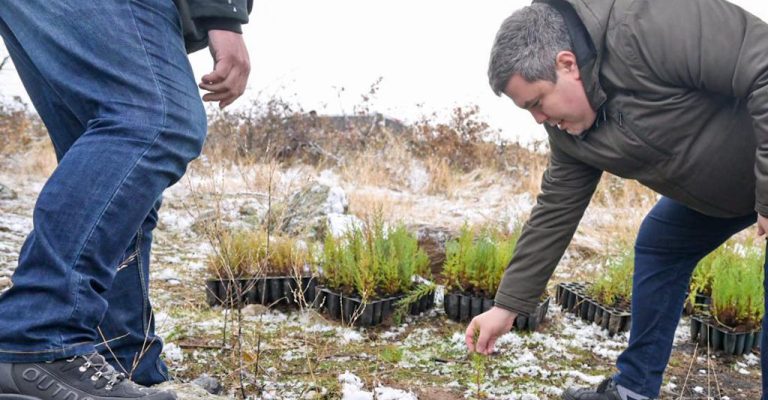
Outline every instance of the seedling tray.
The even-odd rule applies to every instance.
[[[734,332],[733,329],[722,325],[718,323],[709,315],[705,313],[695,314],[690,317],[690,325],[691,341],[698,342],[700,346],[707,346],[712,350],[717,351],[721,351],[728,355],[734,355],[736,356],[749,353],[754,349],[760,346],[761,329],[744,332]]]
[[[467,322],[476,316],[490,309],[495,304],[493,299],[476,296],[470,294],[457,292],[447,294],[444,298],[444,306],[445,312],[449,319],[459,322]],[[515,321],[515,328],[522,330],[533,331],[537,329],[546,316],[551,298],[547,297],[539,303],[535,311],[530,315],[518,315]]]
[[[211,306],[238,307],[248,304],[254,304],[288,306],[296,306],[300,303],[297,294],[303,294],[305,301],[310,304],[314,301],[316,290],[316,278],[305,276],[299,278],[291,276],[278,276],[276,277],[268,277],[230,280],[210,279],[206,281],[206,301]]]
[[[582,283],[573,282],[558,284],[556,288],[556,302],[566,311],[577,315],[584,320],[595,323],[605,329],[612,335],[629,330],[631,326],[631,314],[628,309],[608,306],[601,303],[586,294],[587,285]]]
[[[697,294],[694,299],[694,303],[695,304],[691,305],[687,302],[688,294],[686,296],[685,308],[684,306],[683,312],[685,315],[689,315],[699,313],[703,310],[708,309],[711,302],[711,297],[707,295]]]
[[[318,287],[318,295],[315,301],[316,307],[322,307],[332,319],[341,321],[345,323],[352,321],[355,326],[369,327],[379,325],[394,313],[398,301],[402,299],[403,295],[395,296],[363,302],[359,297],[348,296],[324,287]],[[412,315],[417,315],[434,307],[434,291],[410,305],[408,312]]]

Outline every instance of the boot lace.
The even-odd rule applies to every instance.
[[[102,378],[106,380],[104,387],[105,390],[110,391],[120,382],[126,379],[126,374],[118,372],[98,353],[93,353],[85,355],[76,356],[66,361],[70,363],[82,358],[85,362],[79,366],[78,370],[83,373],[87,372],[90,369],[95,369],[96,371],[90,378],[92,381],[97,382]]]

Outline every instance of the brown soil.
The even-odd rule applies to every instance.
[[[672,358],[665,374],[665,383],[673,377],[677,378],[673,382],[677,385],[672,394],[663,393],[660,399],[705,399],[709,398],[720,399],[726,396],[731,399],[745,399],[756,400],[761,398],[761,377],[757,372],[746,375],[739,373],[739,368],[735,366],[736,361],[743,362],[743,357],[727,356],[721,353],[714,353],[717,359],[710,359],[709,368],[706,362],[697,358],[700,357],[707,358],[707,354],[702,354],[702,349],[693,343],[680,343],[673,352]],[[698,393],[693,390],[696,386],[704,389],[704,393]],[[708,372],[704,374],[699,372],[703,370]],[[695,350],[697,359],[693,357]]]

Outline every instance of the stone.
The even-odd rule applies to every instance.
[[[457,235],[457,233],[446,227],[419,224],[408,226],[408,230],[416,233],[419,245],[427,254],[430,260],[430,269],[435,280],[442,274],[442,269],[446,256],[446,243]]]
[[[191,226],[191,230],[195,233],[199,235],[205,235],[209,230],[213,228],[216,221],[218,217],[216,212],[212,210],[201,213],[201,215],[197,217],[195,221]]]
[[[220,394],[223,388],[218,380],[205,374],[201,374],[198,378],[194,379],[191,383],[205,389],[208,393],[216,395]]]
[[[300,191],[293,195],[286,206],[285,213],[279,225],[279,229],[284,233],[295,236],[305,235],[318,239],[323,239],[329,222],[329,215],[347,214],[349,205],[346,194],[341,187],[328,185],[315,182],[306,186]]]
[[[241,309],[242,315],[247,317],[250,316],[258,316],[269,312],[269,308],[263,305],[259,304],[250,304],[245,307]]]
[[[12,200],[17,199],[18,196],[17,193],[12,190],[6,186],[2,184],[0,184],[0,200]]]
[[[195,384],[189,383],[182,383],[178,381],[172,381],[170,382],[166,382],[152,387],[155,389],[164,390],[171,390],[176,393],[178,400],[216,400],[224,399],[228,398],[210,393],[205,389]]]

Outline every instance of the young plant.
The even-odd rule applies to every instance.
[[[457,239],[449,242],[446,246],[446,259],[443,270],[447,291],[473,292],[489,298],[494,296],[505,271],[512,257],[520,232],[519,228],[508,235],[498,230],[484,229],[477,235],[473,229],[464,224]]]
[[[625,250],[617,257],[609,259],[606,263],[606,267],[605,271],[588,289],[588,294],[603,304],[610,306],[617,306],[623,301],[630,302],[632,290],[632,279],[634,268],[634,252],[630,250]]]
[[[258,260],[263,259],[266,253],[267,234],[262,231],[237,231],[233,232],[223,232],[218,238],[217,247],[212,255],[209,256],[207,262],[208,270],[211,275],[223,279],[235,279],[254,275],[257,270]]]
[[[377,296],[387,296],[405,293],[413,287],[413,276],[427,271],[429,261],[426,253],[418,247],[418,242],[414,235],[410,234],[403,225],[391,228],[386,227],[379,216],[359,226],[355,227],[340,238],[336,238],[329,234],[325,239],[323,252],[324,256],[323,271],[324,280],[327,286],[348,295],[356,295],[365,301]]]
[[[270,239],[268,255],[260,259],[256,258],[257,265],[260,265],[267,276],[301,276],[310,272],[310,268],[313,263],[313,255],[312,248],[299,242],[295,238],[275,236]]]
[[[310,248],[291,238],[275,236],[270,238],[264,230],[241,230],[221,234],[216,251],[208,259],[208,270],[211,275],[224,279],[233,279],[263,275],[270,276],[296,276],[308,273],[313,257]]]
[[[753,248],[740,253],[734,244],[725,248],[724,253],[728,253],[728,257],[720,257],[713,263],[712,302],[710,310],[714,318],[720,323],[728,327],[746,330],[751,330],[759,328],[764,314],[764,291],[763,287],[764,265],[764,260],[761,252]]]
[[[712,284],[714,277],[713,267],[716,263],[723,262],[734,255],[727,251],[725,245],[719,247],[701,260],[697,265],[692,275],[689,287],[689,294],[686,300],[686,308],[692,311],[696,304],[696,299],[698,295],[711,296]]]

